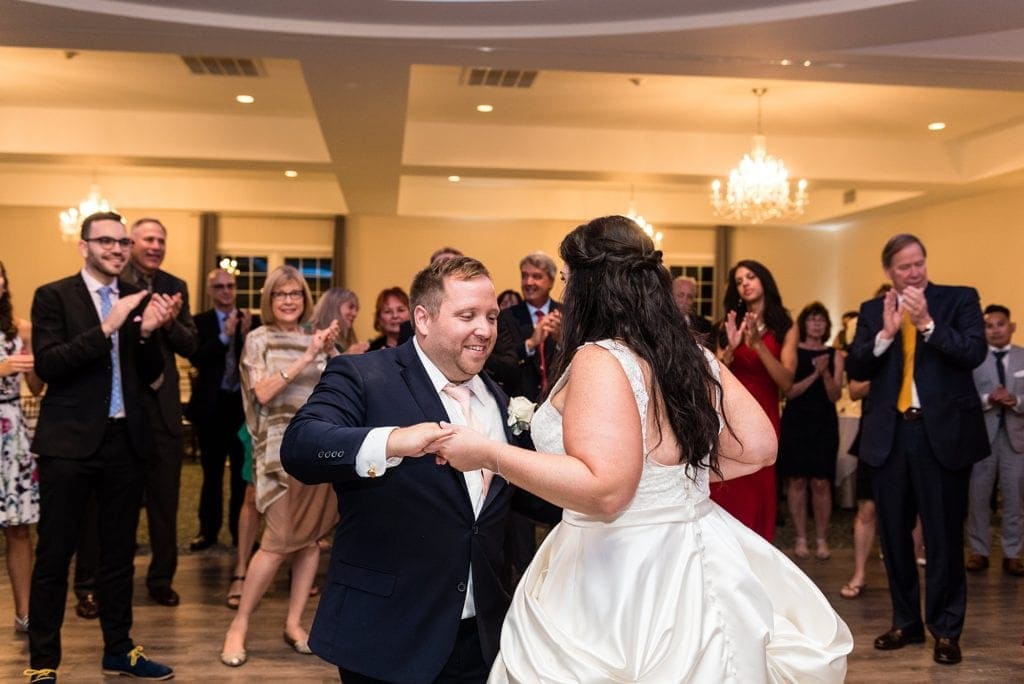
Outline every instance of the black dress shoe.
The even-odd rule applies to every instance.
[[[98,618],[99,612],[99,607],[93,593],[87,593],[79,598],[75,611],[78,616],[84,619],[94,619]]]
[[[957,639],[947,638],[938,638],[935,643],[934,652],[934,660],[936,663],[950,665],[961,663],[961,652]]]
[[[178,606],[180,602],[180,598],[177,592],[169,587],[155,587],[150,589],[149,593],[152,599],[159,604],[164,606],[173,607]]]
[[[910,631],[897,628],[893,628],[884,634],[876,638],[874,642],[874,648],[880,650],[893,650],[902,648],[908,644],[921,643],[925,641],[923,630],[917,631]]]
[[[208,537],[202,534],[199,534],[194,537],[189,546],[191,551],[200,551],[205,550],[211,547],[216,543],[216,539]]]

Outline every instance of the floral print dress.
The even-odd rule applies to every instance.
[[[19,373],[0,378],[0,438],[2,445],[0,456],[0,528],[36,523],[39,518],[39,495],[38,476],[34,458],[29,451],[29,438],[20,402],[21,381],[22,377]],[[23,343],[19,336],[0,341],[0,363],[10,356],[21,352]]]

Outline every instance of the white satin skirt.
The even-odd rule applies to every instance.
[[[853,647],[852,634],[811,580],[785,556],[708,499],[695,505],[627,512],[609,523],[568,511],[542,545],[519,585],[503,627],[500,652],[490,675],[490,683],[725,682],[843,682],[846,671],[846,657]]]

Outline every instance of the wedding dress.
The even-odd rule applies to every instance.
[[[708,470],[700,469],[692,479],[687,465],[664,466],[645,457],[638,489],[630,505],[613,519],[602,519],[565,509],[562,522],[551,531],[519,584],[502,630],[501,650],[489,677],[491,683],[634,682],[843,682],[847,656],[854,644],[849,630],[811,580],[783,554],[709,499]],[[548,401],[537,410],[530,429],[538,452],[564,453],[561,416]],[[612,352],[624,369],[634,392],[642,425],[646,425],[648,398],[638,360],[625,345],[608,340],[595,343]],[[708,355],[717,378],[718,363]],[[644,454],[648,449],[644,427]]]

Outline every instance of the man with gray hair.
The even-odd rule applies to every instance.
[[[698,341],[706,347],[715,351],[712,339],[712,323],[697,311],[695,306],[698,283],[694,278],[682,274],[673,279],[673,297],[677,306],[689,325],[691,330],[695,335]]]

